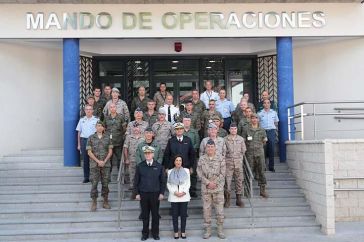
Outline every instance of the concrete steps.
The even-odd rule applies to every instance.
[[[121,230],[117,227],[117,185],[114,181],[110,185],[110,196],[111,210],[102,209],[102,198],[99,198],[98,209],[95,213],[89,212],[90,204],[90,184],[82,184],[82,167],[63,167],[63,149],[42,149],[40,150],[24,150],[19,153],[0,158],[0,241],[26,241],[69,240],[85,239],[94,240],[116,240],[120,238],[130,238],[139,241],[141,222],[137,218],[140,212],[139,203],[130,199],[131,191],[127,190],[128,186],[126,184],[122,206]],[[232,206],[224,211],[226,216],[225,225],[227,235],[256,232],[292,231],[307,232],[319,231],[320,227],[315,221],[315,216],[308,205],[300,188],[296,183],[286,164],[277,163],[275,173],[266,172],[267,190],[270,196],[267,200],[259,197],[259,189],[256,182],[254,182],[254,196],[251,200],[254,210],[254,223],[251,217],[252,210],[247,199],[244,198],[245,208],[239,208],[235,206],[235,194],[232,194]],[[192,200],[189,204],[188,234],[192,236],[202,236],[202,201],[198,198]],[[170,204],[165,199],[160,205],[161,223],[161,236],[171,236],[172,230],[172,224],[169,212]],[[112,179],[116,180],[117,172],[114,168]]]

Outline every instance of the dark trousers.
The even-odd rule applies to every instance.
[[[187,212],[187,208],[188,202],[171,202],[171,206],[172,214],[173,225],[174,233],[178,233],[178,217],[181,217],[181,233],[185,233],[186,226]]]
[[[89,179],[90,173],[89,162],[89,157],[86,149],[87,139],[88,138],[80,138],[81,144],[81,150],[83,161],[83,167],[84,177],[85,179]]]
[[[228,132],[229,132],[229,130],[231,122],[231,117],[227,117],[229,118],[224,118],[223,128]]]
[[[269,129],[271,130],[266,130],[266,132],[268,140],[266,146],[266,155],[269,159],[269,163],[268,165],[269,169],[273,169],[274,167],[274,151],[276,136],[276,130],[274,129]]]
[[[158,197],[159,199],[159,192],[154,193],[156,192],[145,193],[141,192],[140,195],[141,199],[140,201],[142,214],[141,215],[143,222],[143,227],[142,234],[146,236],[150,235],[149,234],[149,224],[150,212],[152,216],[152,223],[151,230],[152,236],[160,235],[159,234],[159,205],[160,203]]]

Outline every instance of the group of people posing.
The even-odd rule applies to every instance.
[[[274,146],[278,121],[277,113],[270,107],[275,104],[270,101],[268,92],[263,92],[263,97],[257,109],[249,101],[249,95],[245,93],[239,104],[235,107],[230,100],[226,99],[226,92],[223,88],[215,92],[211,81],[205,81],[206,91],[200,95],[198,90],[192,90],[192,99],[185,101],[183,109],[173,105],[173,97],[166,89],[166,83],[160,83],[160,90],[155,94],[153,99],[148,98],[144,86],[139,87],[137,96],[133,99],[130,113],[126,102],[121,99],[119,90],[106,85],[102,96],[100,87],[94,88],[94,95],[88,97],[80,120],[76,128],[78,132],[78,148],[83,157],[84,183],[91,182],[91,211],[97,211],[98,183],[102,183],[103,208],[110,209],[110,205],[108,200],[110,176],[113,167],[122,165],[127,168],[130,179],[129,188],[132,192],[132,199],[140,200],[141,212],[140,217],[143,221],[142,240],[149,238],[149,227],[150,213],[152,218],[151,234],[155,240],[159,240],[159,203],[164,197],[165,189],[168,188],[168,200],[171,204],[171,211],[175,239],[186,238],[187,205],[191,198],[197,198],[197,179],[201,179],[201,193],[203,206],[204,230],[203,238],[208,239],[211,235],[211,210],[214,205],[217,219],[217,233],[219,238],[226,238],[223,229],[224,214],[223,209],[230,207],[233,179],[235,184],[236,203],[237,207],[245,207],[242,199],[244,178],[243,171],[244,156],[246,156],[249,164],[260,187],[260,196],[267,198],[265,171],[265,156],[269,156],[268,169],[274,173]],[[181,220],[180,231],[178,224],[179,216]]]

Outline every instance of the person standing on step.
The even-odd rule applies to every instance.
[[[86,116],[85,116],[80,119],[76,128],[76,131],[78,131],[77,136],[78,145],[77,148],[81,153],[83,161],[83,170],[84,176],[83,183],[88,183],[89,181],[90,172],[89,163],[90,162],[89,157],[86,150],[87,139],[96,132],[96,124],[99,119],[97,117],[93,116],[93,107],[90,105],[86,105],[84,109]]]
[[[159,144],[155,141],[154,136],[153,128],[149,127],[145,129],[143,138],[138,145],[135,151],[136,163],[138,164],[142,162],[145,159],[143,149],[144,146],[150,146],[154,148],[154,160],[155,160],[161,164],[162,164],[163,160],[163,153],[161,152],[161,148]]]
[[[134,121],[129,122],[127,126],[126,132],[126,136],[127,135],[131,134],[132,130],[132,126],[133,128],[136,122],[139,126],[141,133],[144,133],[144,131],[148,126],[149,125],[148,122],[144,121],[143,118],[143,113],[142,109],[138,107],[134,112]]]
[[[217,152],[215,142],[210,139],[206,144],[206,154],[200,157],[197,168],[197,173],[201,180],[201,188],[203,207],[204,227],[205,231],[203,237],[204,239],[208,239],[211,235],[211,214],[212,206],[214,206],[216,214],[217,219],[217,233],[219,238],[225,239],[225,235],[223,230],[224,214],[224,188],[226,168],[225,162],[225,158]]]
[[[212,117],[217,116],[219,116],[221,120],[222,119],[222,115],[217,111],[216,112],[215,105],[215,100],[211,99],[209,102],[209,105],[210,109],[203,112],[201,116],[201,124],[204,131],[204,137],[207,137],[208,135],[208,128],[209,124],[212,120]]]
[[[159,145],[163,154],[166,148],[168,141],[174,134],[174,128],[172,124],[166,120],[166,113],[164,109],[160,108],[158,112],[158,120],[157,122],[153,124],[152,129],[154,133],[154,139]]]
[[[174,159],[174,168],[169,170],[168,169],[167,187],[169,191],[168,201],[171,203],[172,217],[174,233],[174,239],[179,239],[178,228],[178,217],[181,217],[181,238],[186,240],[186,229],[187,209],[188,203],[191,198],[189,193],[190,185],[190,174],[189,169],[182,167],[183,160],[181,156],[177,155]]]
[[[199,155],[200,157],[205,154],[206,154],[206,150],[205,148],[207,143],[210,139],[213,140],[216,146],[217,153],[218,153],[224,157],[225,157],[226,153],[226,146],[224,138],[219,137],[217,136],[218,128],[213,122],[209,124],[208,131],[208,137],[204,138],[201,142],[199,151]]]
[[[163,168],[161,164],[154,160],[154,148],[150,146],[144,146],[143,151],[145,155],[144,161],[138,164],[135,175],[134,184],[136,199],[140,201],[141,209],[141,215],[143,222],[142,236],[141,239],[143,241],[147,240],[149,236],[149,227],[150,213],[152,216],[152,221],[151,230],[152,236],[154,240],[159,240],[159,219],[160,221],[159,212],[159,207],[160,201],[164,199],[165,185],[165,180],[164,175]]]
[[[101,88],[99,87],[95,87],[93,92],[95,101],[94,110],[94,115],[99,118],[103,121],[104,119],[103,109],[106,104],[106,102],[101,96]]]
[[[200,99],[205,105],[205,107],[208,111],[210,109],[209,102],[211,100],[215,100],[215,101],[219,99],[219,97],[218,93],[213,90],[213,85],[211,80],[206,80],[205,83],[205,87],[206,91],[201,94]]]
[[[230,130],[229,129],[232,117],[232,113],[234,112],[235,108],[232,102],[226,98],[226,90],[224,89],[220,89],[219,94],[219,98],[220,99],[216,100],[216,110],[221,113],[223,120],[223,128],[226,132]]]
[[[237,135],[237,126],[235,123],[231,123],[229,131],[230,131],[230,134],[224,138],[227,149],[225,162],[226,164],[226,170],[225,189],[224,194],[225,200],[224,207],[230,207],[231,191],[232,191],[231,186],[232,178],[235,182],[236,204],[239,207],[244,207],[244,204],[242,200],[243,186],[244,177],[243,172],[243,161],[246,150],[246,148],[244,140],[241,136]]]
[[[238,135],[242,136],[243,132],[243,130],[250,126],[251,120],[251,116],[253,113],[251,108],[249,107],[247,107],[244,112],[244,116],[240,121],[238,124]]]
[[[102,121],[97,121],[96,128],[96,133],[89,137],[87,143],[86,149],[90,158],[91,158],[90,165],[90,179],[92,184],[91,193],[92,202],[91,209],[92,212],[96,211],[97,207],[97,202],[98,192],[97,187],[100,180],[101,180],[102,188],[101,193],[104,199],[103,204],[103,208],[107,209],[111,208],[108,201],[109,188],[108,187],[110,175],[110,171],[111,163],[110,159],[112,155],[112,150],[113,146],[110,137],[104,133],[105,128]]]
[[[134,112],[138,107],[145,113],[148,109],[147,104],[150,99],[146,96],[146,90],[144,86],[140,86],[138,89],[138,93],[136,97],[133,98],[131,105],[131,113],[135,113]]]
[[[228,134],[228,132],[223,128],[222,128],[223,126],[221,122],[224,119],[220,119],[220,117],[216,115],[212,117],[212,120],[213,122],[218,128],[217,136],[223,138],[227,136]]]
[[[109,115],[109,105],[113,102],[116,106],[117,113],[121,114],[126,122],[129,122],[130,120],[130,115],[128,107],[125,101],[124,101],[119,98],[120,92],[118,88],[112,88],[112,92],[111,93],[112,99],[107,102],[105,106],[103,111],[105,116]]]
[[[266,191],[266,180],[264,172],[265,164],[264,145],[267,141],[266,133],[264,129],[259,127],[259,119],[257,114],[252,114],[251,119],[251,124],[247,128],[243,130],[243,136],[247,149],[246,153],[249,164],[253,173],[255,177],[258,181],[258,185],[260,186],[260,195],[265,198],[268,198],[268,195]]]
[[[104,87],[103,94],[101,98],[102,98],[105,104],[110,100],[112,99],[112,94],[111,96],[112,90],[112,86],[108,83],[104,85]]]
[[[176,123],[179,115],[180,115],[180,109],[173,105],[173,96],[171,95],[167,95],[164,106],[161,108],[165,111],[166,115],[166,120],[172,124],[172,125]]]
[[[147,109],[148,109],[143,115],[143,120],[147,122],[148,122],[149,125],[147,126],[152,127],[153,124],[158,121],[158,114],[155,108],[156,106],[155,100],[149,99],[147,105]]]
[[[160,89],[159,91],[154,94],[154,98],[153,98],[156,103],[156,110],[159,110],[159,108],[164,106],[166,99],[167,95],[171,95],[171,93],[167,91],[166,90],[166,83],[162,82],[161,82],[159,87]]]

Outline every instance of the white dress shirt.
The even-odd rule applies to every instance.
[[[220,98],[219,97],[218,93],[213,91],[209,92],[207,92],[207,90],[201,94],[200,99],[205,105],[206,109],[209,109],[209,101],[212,99],[216,101]]]
[[[176,122],[175,119],[175,117],[180,115],[180,113],[179,108],[178,108],[173,105],[170,105],[166,104],[161,108],[165,111],[166,115],[166,119],[168,122],[168,107],[170,106],[171,122],[169,123],[174,124]]]

